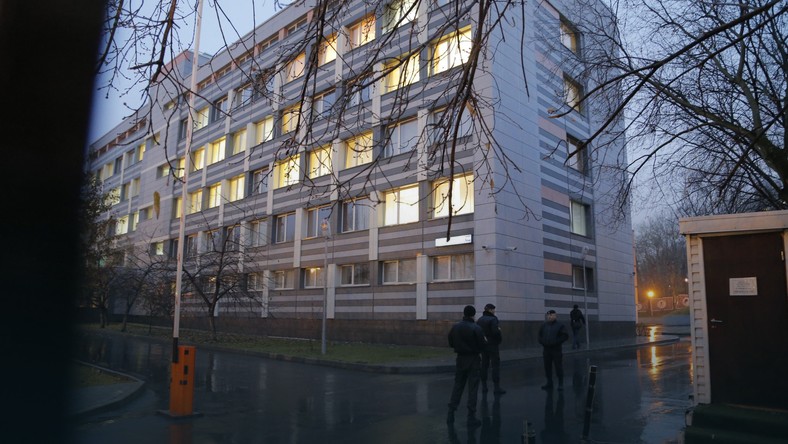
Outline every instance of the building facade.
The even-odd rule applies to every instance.
[[[570,17],[583,15],[561,3],[538,2],[507,10],[505,23],[478,14],[477,7],[461,2],[404,0],[381,7],[355,1],[340,5],[337,13],[326,13],[320,4],[295,5],[282,10],[237,43],[211,57],[201,56],[193,108],[188,106],[189,69],[191,54],[183,54],[170,64],[171,73],[150,88],[150,107],[131,117],[90,146],[89,166],[111,198],[115,232],[136,260],[127,263],[176,262],[181,214],[185,214],[183,310],[184,322],[198,322],[210,311],[222,325],[297,337],[316,337],[325,304],[331,339],[444,345],[448,324],[460,318],[463,305],[495,304],[510,346],[529,344],[547,309],[554,309],[565,318],[574,303],[585,309],[593,339],[634,333],[635,313],[632,235],[628,215],[614,222],[605,214],[624,177],[624,142],[608,143],[609,155],[592,155],[580,146],[602,122],[590,100],[578,101],[594,84],[578,72],[587,40]],[[131,314],[148,315],[142,303],[134,305]],[[203,296],[219,301],[206,306]]]

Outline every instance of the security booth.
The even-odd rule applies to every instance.
[[[679,221],[680,233],[686,237],[687,248],[690,317],[691,327],[693,385],[695,410],[702,405],[719,405],[774,412],[784,419],[783,410],[788,415],[788,275],[785,254],[788,244],[788,211],[765,212],[685,218]]]

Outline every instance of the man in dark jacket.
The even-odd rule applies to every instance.
[[[570,323],[573,333],[573,344],[572,349],[580,349],[580,332],[586,321],[582,312],[577,304],[575,304],[570,312]]]
[[[557,313],[553,310],[549,310],[546,315],[546,320],[541,327],[539,331],[538,338],[539,343],[543,346],[543,355],[544,367],[547,380],[547,384],[541,387],[545,390],[551,390],[553,386],[552,369],[555,368],[555,372],[558,380],[558,390],[563,391],[562,345],[569,337],[565,327],[562,323],[557,321]]]
[[[488,368],[492,367],[492,379],[494,386],[494,393],[499,395],[507,392],[500,387],[500,359],[499,346],[502,341],[502,336],[498,319],[495,315],[495,305],[491,304],[485,304],[483,315],[478,319],[477,324],[481,327],[487,341],[486,346],[481,355],[481,378],[482,392],[488,392],[487,381]]]
[[[449,344],[454,350],[457,355],[456,360],[455,380],[449,404],[449,411],[447,417],[447,423],[451,425],[454,421],[454,413],[459,405],[466,382],[468,386],[468,400],[467,404],[468,412],[467,427],[478,427],[482,422],[476,418],[476,413],[480,365],[480,354],[485,345],[485,338],[481,328],[473,321],[477,310],[469,305],[464,308],[462,321],[455,324],[450,331],[448,336]]]

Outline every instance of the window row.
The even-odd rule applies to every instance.
[[[396,260],[380,261],[371,265],[367,262],[361,263],[337,265],[337,281],[339,286],[367,286],[372,284],[371,266],[377,266],[377,285],[412,284],[417,283],[417,274],[416,259],[402,259]],[[475,275],[474,257],[472,253],[459,254],[429,257],[428,282],[436,282],[470,280],[474,279]],[[325,276],[324,267],[307,267],[299,270],[293,269],[271,271],[271,288],[279,290],[304,288],[323,288],[325,284]],[[253,280],[259,287],[253,289],[262,290],[263,280],[258,276]]]

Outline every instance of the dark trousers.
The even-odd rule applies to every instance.
[[[448,405],[450,410],[454,411],[458,408],[464,388],[467,382],[468,390],[468,397],[467,404],[469,416],[475,415],[477,404],[478,389],[480,378],[480,358],[478,354],[472,355],[458,355],[457,354],[456,362],[455,379],[450,401]]]
[[[559,385],[563,385],[563,376],[562,353],[561,349],[551,349],[545,348],[543,351],[543,357],[545,374],[547,379],[547,385],[553,385],[552,371],[554,367],[558,382]]]
[[[580,338],[581,330],[582,326],[577,326],[579,327],[572,326],[573,336],[573,349],[579,349],[580,347]]]
[[[491,375],[493,383],[497,385],[500,380],[500,354],[498,350],[482,351],[481,360],[481,369],[480,373],[481,381],[486,385],[488,374],[488,369],[492,367]]]

